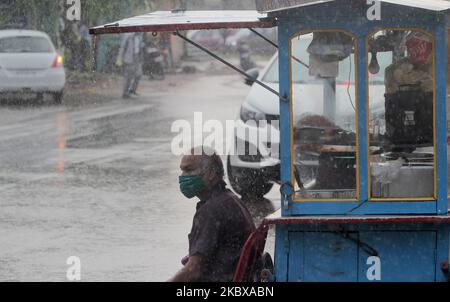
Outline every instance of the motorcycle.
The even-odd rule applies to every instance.
[[[145,48],[144,60],[144,74],[149,76],[151,79],[155,79],[162,80],[165,78],[164,65],[164,57],[160,50],[152,44],[151,44]]]

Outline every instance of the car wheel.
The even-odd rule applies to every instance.
[[[62,104],[64,94],[62,90],[61,92],[58,92],[53,94],[54,102],[54,103],[60,105],[58,104]]]
[[[265,179],[263,174],[259,171],[255,169],[240,168],[231,166],[230,160],[230,156],[228,156],[227,163],[227,168],[228,178],[231,185],[234,191],[240,195],[245,199],[260,199],[264,197],[272,188],[274,184],[270,182]]]
[[[44,93],[38,93],[37,92],[35,101],[37,105],[42,105],[44,102]],[[26,101],[23,99],[21,99],[21,102],[25,103]]]
[[[162,65],[163,64],[159,64],[159,67],[158,65],[157,70],[158,80],[164,80],[165,78],[165,74],[164,69]]]

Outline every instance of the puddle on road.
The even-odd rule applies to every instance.
[[[67,147],[77,149],[82,148],[106,148],[115,145],[132,142],[136,139],[161,137],[170,140],[170,127],[165,128],[158,125],[170,125],[169,120],[155,119],[156,114],[152,108],[148,109],[140,112],[120,114],[112,116],[101,117],[97,119],[89,120],[86,126],[84,127],[87,134],[83,136],[79,136],[73,139],[68,139],[66,143]]]

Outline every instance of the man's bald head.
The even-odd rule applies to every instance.
[[[181,161],[180,169],[182,170],[182,175],[195,175],[204,174],[208,178],[204,181],[207,183],[211,183],[211,185],[215,185],[218,181],[223,180],[224,174],[224,169],[222,161],[220,157],[216,153],[214,149],[208,147],[202,146],[198,146],[200,147],[195,147],[186,152]]]

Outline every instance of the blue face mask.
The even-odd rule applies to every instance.
[[[203,191],[205,186],[202,177],[199,175],[192,175],[188,176],[179,176],[179,180],[180,190],[184,196],[185,196],[189,199],[190,199],[196,196],[201,192]]]

